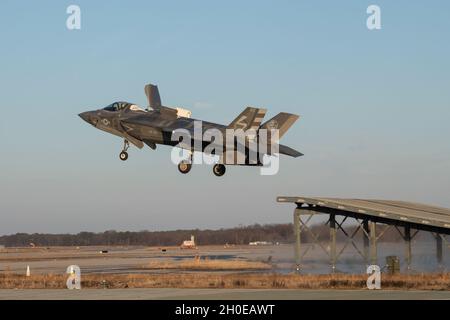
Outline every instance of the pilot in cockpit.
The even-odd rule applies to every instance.
[[[133,104],[126,102],[115,102],[111,104],[104,108],[104,110],[113,112],[118,111],[124,110],[125,108],[130,107],[130,110],[135,111],[145,111],[145,110],[134,104]]]

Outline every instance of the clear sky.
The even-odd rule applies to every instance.
[[[401,199],[450,207],[450,1],[444,1],[214,1],[2,1],[0,5],[0,132],[2,147],[0,162],[0,235],[21,232],[67,232],[115,230],[158,230],[182,228],[221,228],[242,224],[291,222],[293,206],[275,203],[276,195],[298,195]],[[121,162],[118,157],[122,144],[121,139],[94,129],[76,115],[80,112],[102,107],[116,100],[127,100],[145,106],[144,85],[150,82],[158,84],[164,104],[192,109],[193,117],[227,124],[248,105],[268,108],[268,118],[282,111],[300,114],[301,118],[283,139],[284,143],[306,154],[301,158],[282,157],[280,172],[275,176],[261,176],[256,168],[229,167],[224,178],[214,177],[210,166],[195,166],[188,175],[181,175],[170,159],[170,149],[160,145],[157,150],[131,148],[129,161]],[[366,26],[367,6],[375,3],[381,7],[382,30],[369,31]],[[72,3],[81,7],[81,30],[68,31],[66,9]]]

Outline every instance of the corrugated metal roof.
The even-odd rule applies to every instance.
[[[299,204],[305,204],[347,211],[370,216],[374,216],[394,220],[424,225],[433,226],[450,229],[450,209],[411,202],[386,200],[356,199],[327,198],[317,197],[298,197],[280,196],[276,198],[278,202],[289,202]]]

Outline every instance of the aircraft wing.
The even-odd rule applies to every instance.
[[[278,147],[278,154],[281,154],[289,156],[296,158],[304,155],[304,154],[292,148],[285,145],[279,144]],[[265,154],[269,155],[273,154],[273,152],[266,152]],[[238,147],[242,147],[243,145],[239,143],[238,146]],[[249,147],[245,146],[246,149],[249,149],[247,148]]]
[[[302,156],[305,155],[296,150],[285,145],[281,145],[280,143],[279,148],[279,153],[282,154],[286,155],[297,158],[296,157]]]

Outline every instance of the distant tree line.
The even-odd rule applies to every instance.
[[[140,231],[136,232],[111,230],[99,233],[87,232],[82,232],[75,234],[42,234],[36,233],[32,234],[22,233],[0,236],[0,244],[9,247],[17,247],[34,245],[39,246],[83,246],[106,245],[134,245],[157,246],[176,246],[181,244],[183,240],[189,240],[191,235],[195,236],[196,243],[200,245],[216,245],[233,244],[240,245],[247,244],[254,241],[261,241],[285,243],[293,243],[294,239],[293,224],[269,224],[265,225],[255,224],[248,226],[242,226],[233,228],[213,230],[201,230],[197,229],[189,230],[157,231]],[[325,242],[329,237],[329,228],[325,225],[313,225],[310,230],[321,237]],[[400,241],[401,237],[395,229],[391,227],[383,236],[382,241]],[[313,236],[306,229],[301,234],[302,242],[313,242]],[[351,235],[356,230],[356,226],[348,226],[344,229]],[[345,237],[343,233],[338,231],[337,241],[345,241]],[[360,229],[354,238],[358,240],[362,238],[362,232]]]

